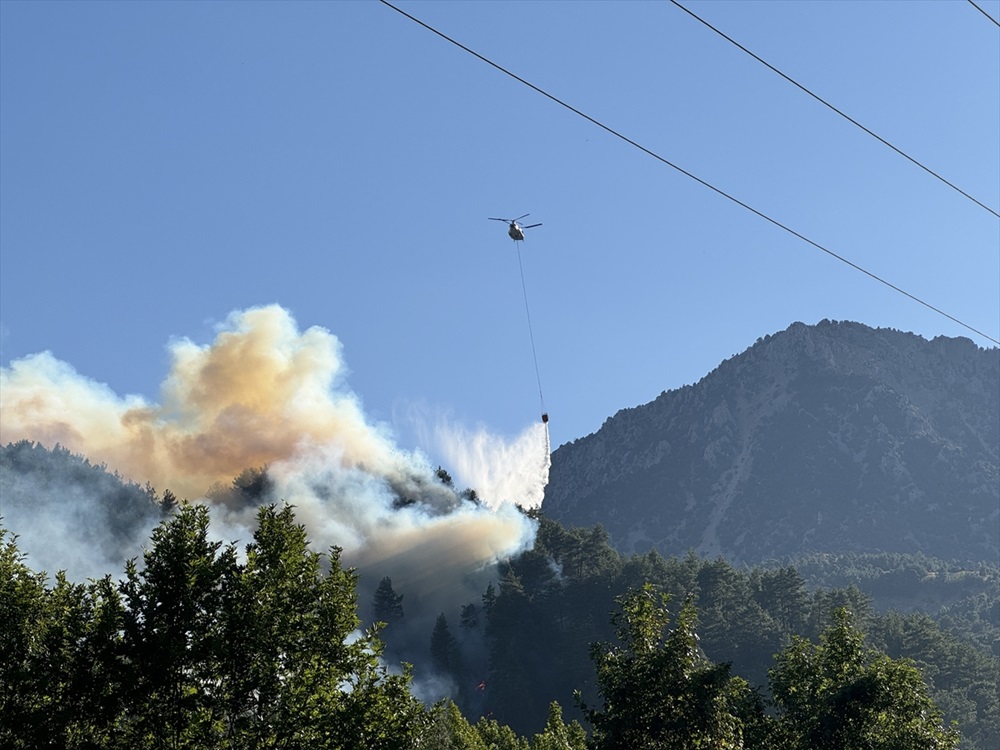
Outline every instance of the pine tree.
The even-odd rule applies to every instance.
[[[393,588],[391,578],[387,576],[382,578],[375,592],[372,603],[372,612],[375,622],[384,622],[387,626],[404,618],[404,612],[402,604],[403,595],[398,595]]]
[[[435,671],[457,677],[459,673],[460,661],[457,642],[451,633],[445,616],[442,612],[438,617],[430,641],[430,653]]]
[[[473,602],[462,606],[460,616],[460,624],[462,628],[475,629],[479,625],[479,611],[477,607]]]

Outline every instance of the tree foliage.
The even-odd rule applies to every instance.
[[[483,597],[481,609],[490,664],[485,690],[459,706],[470,715],[482,710],[524,735],[538,731],[546,722],[545,706],[554,699],[567,707],[568,718],[585,718],[572,696],[579,689],[585,704],[596,705],[601,698],[589,654],[593,642],[613,642],[617,632],[605,613],[617,610],[616,599],[648,582],[681,602],[691,597],[698,610],[698,647],[710,661],[730,665],[730,674],[744,679],[760,695],[747,697],[746,711],[754,712],[753,703],[769,700],[769,673],[775,657],[796,635],[814,641],[834,623],[833,611],[842,606],[850,610],[859,631],[891,659],[912,659],[926,680],[930,697],[943,713],[946,725],[957,720],[963,735],[962,750],[997,747],[1000,740],[1000,660],[994,654],[1000,630],[993,622],[1000,607],[1000,571],[987,565],[963,572],[958,565],[933,564],[926,558],[840,556],[843,563],[869,572],[861,583],[894,574],[877,566],[908,566],[951,582],[935,586],[940,601],[953,601],[941,619],[915,613],[879,613],[861,584],[832,588],[810,586],[795,566],[787,564],[740,570],[723,559],[707,560],[692,553],[666,559],[654,551],[627,557],[600,545],[601,530],[568,529],[534,512],[539,524],[534,549],[504,562]],[[744,721],[745,743],[766,735],[770,725]],[[465,678],[472,686],[483,679],[480,672]],[[810,564],[813,570],[828,559],[819,555]]]
[[[912,663],[893,659],[864,646],[863,637],[853,624],[848,609],[838,609],[834,615],[834,622],[820,637],[818,645],[797,636],[777,657],[777,663],[771,674],[772,693],[779,712],[780,732],[784,746],[792,750],[853,750],[858,747],[876,750],[943,750],[958,747],[959,733],[943,726],[941,713],[929,698],[926,683]]]
[[[726,750],[742,747],[742,725],[736,708],[749,688],[744,681],[730,676],[728,665],[711,664],[700,652],[695,632],[696,614],[690,599],[682,608],[676,626],[667,633],[669,597],[648,584],[617,599],[621,610],[615,615],[619,645],[598,645],[593,652],[602,707],[585,712],[593,728],[592,749],[599,750],[628,747],[655,750],[686,750],[700,748]]]
[[[118,587],[107,578],[84,586],[70,584],[60,575],[51,589],[23,563],[13,542],[6,543],[0,555],[0,604],[5,612],[0,683],[0,745],[12,748],[62,747],[69,748],[241,748],[266,747],[403,749],[415,746],[425,724],[426,712],[409,691],[409,674],[390,675],[379,660],[381,645],[375,630],[357,634],[356,573],[341,567],[336,547],[325,557],[309,550],[303,527],[295,523],[291,508],[264,507],[259,511],[257,530],[241,564],[234,548],[210,541],[208,511],[202,506],[185,506],[155,530],[141,567],[132,561]]]
[[[635,748],[873,748],[988,748],[1000,739],[999,662],[995,653],[997,599],[989,583],[993,569],[932,568],[928,560],[900,561],[971,593],[949,605],[941,621],[919,613],[878,613],[860,586],[810,589],[795,566],[740,571],[722,559],[664,558],[654,551],[625,558],[611,549],[603,529],[566,529],[531,511],[539,524],[535,548],[501,563],[481,599],[442,613],[420,640],[422,660],[456,684],[455,702],[426,708],[410,693],[410,669],[391,675],[383,665],[379,626],[360,631],[356,571],[342,567],[339,549],[312,552],[304,529],[288,506],[261,507],[252,541],[241,551],[213,540],[205,507],[171,502],[173,515],[154,530],[143,558],[128,564],[120,583],[106,577],[81,584],[31,571],[14,538],[0,532],[0,747],[21,748],[412,748],[523,750]],[[377,620],[401,625],[402,598],[384,578],[372,603]],[[234,485],[245,497],[264,486],[265,471],[244,473]],[[667,591],[685,604],[669,614]],[[581,700],[562,715],[576,688]],[[964,738],[946,725],[958,719]],[[36,455],[22,446],[18,460]],[[590,739],[577,719],[590,723]],[[447,619],[460,623],[453,635]]]

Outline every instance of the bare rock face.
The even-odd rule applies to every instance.
[[[620,551],[639,552],[654,548],[667,555],[694,551],[746,563],[810,552],[880,551],[919,552],[945,559],[996,561],[1000,555],[1000,349],[981,349],[968,339],[939,337],[930,341],[913,334],[850,323],[824,321],[816,325],[795,324],[726,361],[695,385],[664,393],[648,404],[620,411],[593,434],[562,446],[553,453],[550,480],[542,507],[546,515],[570,526],[604,525]]]

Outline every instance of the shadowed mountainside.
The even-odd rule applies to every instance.
[[[569,526],[605,525],[616,548],[628,552],[657,548],[662,554],[677,554],[693,548],[700,554],[750,562],[814,552],[919,552],[945,559],[996,561],[1000,547],[1000,349],[982,349],[966,338],[937,337],[930,341],[913,334],[854,323],[824,321],[816,325],[795,324],[726,361],[696,384],[664,393],[648,404],[618,412],[595,433],[556,449],[543,506],[544,514]]]

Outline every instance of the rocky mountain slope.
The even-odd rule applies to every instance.
[[[553,453],[550,480],[542,507],[546,515],[568,525],[604,524],[619,550],[630,552],[656,548],[663,554],[682,554],[689,549],[745,563],[812,552],[875,551],[921,552],[945,559],[996,561],[1000,555],[1000,349],[982,349],[966,338],[937,337],[930,341],[913,334],[852,323],[824,321],[816,325],[795,324],[726,361],[695,385],[664,393],[648,404],[618,412],[595,433],[561,447]]]

